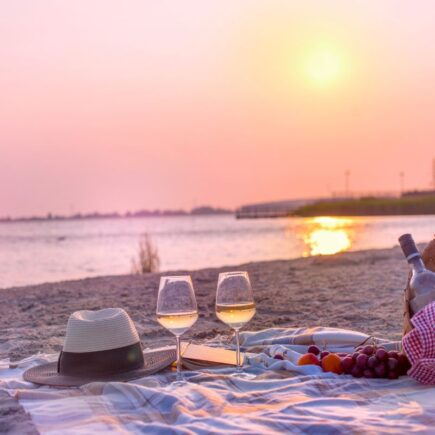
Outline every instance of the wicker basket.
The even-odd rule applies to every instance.
[[[411,321],[412,315],[415,313],[412,313],[409,302],[410,302],[411,297],[409,284],[411,275],[410,273],[408,280],[406,288],[404,294],[404,320],[403,335],[405,335],[413,329]],[[435,272],[435,237],[427,246],[422,253],[422,258],[425,264],[426,268],[434,272]]]

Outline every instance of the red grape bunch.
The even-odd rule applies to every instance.
[[[349,374],[357,378],[378,378],[397,379],[399,376],[406,375],[411,366],[405,354],[394,351],[388,351],[383,347],[378,347],[374,345],[369,345],[357,347],[353,354],[328,352],[325,348],[322,352],[316,345],[312,345],[307,348],[307,353],[301,355],[297,363],[299,365],[318,365],[326,372],[332,372],[338,374]],[[284,359],[284,355],[276,354],[273,358],[280,359]]]
[[[388,351],[384,348],[370,345],[356,348],[354,354],[348,354],[342,357],[341,362],[342,367],[345,374],[349,374],[355,377],[396,379],[400,376],[405,375],[410,368],[410,364],[405,354],[394,351]]]

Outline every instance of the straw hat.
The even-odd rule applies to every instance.
[[[37,384],[57,386],[77,386],[96,381],[126,381],[135,379],[158,372],[173,363],[176,359],[175,350],[157,350],[143,353],[139,337],[133,322],[127,313],[122,308],[110,308],[97,311],[84,310],[73,313],[68,321],[64,345],[57,362],[45,364],[30,368],[23,375],[24,379]]]

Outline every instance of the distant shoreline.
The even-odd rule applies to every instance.
[[[435,215],[435,194],[428,196],[406,196],[398,198],[372,198],[350,199],[330,201],[321,201],[300,207],[293,212],[291,216],[302,217],[339,216],[347,216],[351,217],[358,216],[398,216],[421,215]]]
[[[45,216],[11,217],[0,217],[0,223],[31,222],[60,221],[85,220],[106,219],[124,219],[150,217],[163,217],[186,216],[226,215],[230,214],[234,214],[234,211],[229,209],[219,208],[205,206],[194,208],[190,211],[180,210],[142,210],[134,212],[118,213],[119,212],[107,213],[101,213],[97,212],[91,213],[79,213],[71,215],[57,215],[49,213]]]

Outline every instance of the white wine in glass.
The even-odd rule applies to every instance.
[[[256,312],[256,308],[255,303],[243,303],[239,304],[216,304],[216,314],[219,319],[220,320],[234,329],[239,329],[251,320],[254,316]]]
[[[197,311],[191,311],[193,312],[180,313],[158,314],[157,315],[158,322],[164,327],[177,336],[180,336],[193,326],[193,324],[197,321],[198,317]]]
[[[183,377],[181,371],[181,351],[180,336],[193,326],[198,318],[198,313],[196,300],[192,282],[190,276],[173,276],[171,277],[165,276],[161,277],[158,296],[156,313],[158,322],[176,336],[177,346],[177,373],[176,380],[172,385],[181,385],[186,382]]]
[[[256,309],[249,277],[247,272],[227,272],[219,275],[216,299],[216,315],[222,322],[228,325],[235,330],[236,342],[236,362],[237,368],[233,376],[246,379],[251,379],[256,376],[242,371],[240,356],[240,349],[239,330],[253,318],[256,312]]]

